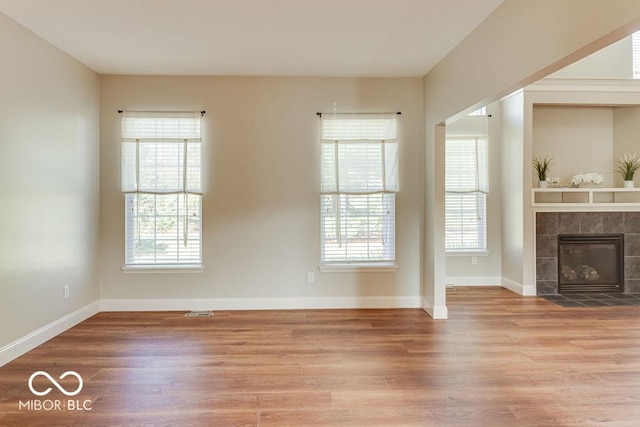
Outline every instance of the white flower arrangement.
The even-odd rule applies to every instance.
[[[603,176],[597,173],[580,173],[573,176],[571,181],[572,185],[577,186],[581,184],[594,184],[599,185],[603,183]]]

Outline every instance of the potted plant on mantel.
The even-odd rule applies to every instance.
[[[546,155],[543,159],[536,156],[533,157],[533,167],[538,179],[538,188],[547,188],[547,181],[548,173],[550,168],[553,164],[553,158]]]
[[[635,177],[640,169],[640,159],[636,159],[636,153],[625,152],[622,156],[620,156],[617,162],[617,166],[616,170],[622,177],[624,181],[624,188],[634,188],[634,181]]]

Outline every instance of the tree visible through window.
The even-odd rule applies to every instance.
[[[122,120],[122,189],[125,194],[125,219],[126,223],[125,240],[126,265],[169,265],[202,264],[201,248],[202,202],[201,177],[201,113],[160,113],[124,112]]]
[[[397,119],[395,115],[330,114],[322,118],[321,164],[322,176],[321,203],[321,260],[322,264],[341,263],[386,263],[395,261],[395,194],[398,190],[397,129]]]

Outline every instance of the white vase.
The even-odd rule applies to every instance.
[[[627,180],[629,181],[624,181],[624,188],[634,188],[634,181],[632,180]]]
[[[538,183],[538,187],[541,188],[547,188],[548,184],[549,183],[545,180],[543,181],[539,181]]]

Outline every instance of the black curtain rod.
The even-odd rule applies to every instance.
[[[205,112],[207,111],[203,110],[201,111],[200,112],[201,116],[203,116],[207,113]],[[117,110],[117,112],[121,114],[122,112],[123,114],[123,110]]]
[[[316,112],[317,116],[322,117],[323,114],[363,114],[361,115],[370,114],[392,114],[390,113],[381,113],[377,112],[367,113],[347,113],[339,112],[341,113],[336,112],[328,113]],[[396,112],[397,115],[401,115],[403,113],[399,112]]]

